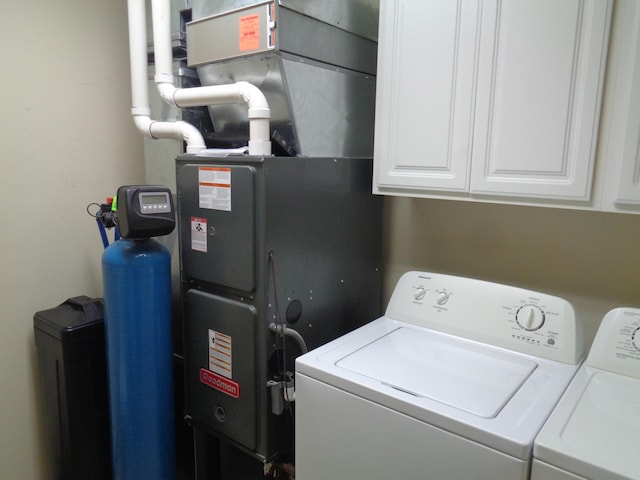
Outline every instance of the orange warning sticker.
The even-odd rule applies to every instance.
[[[199,200],[199,207],[205,209],[209,209],[227,211],[231,211],[231,168],[225,167],[199,167],[198,172]]]
[[[257,14],[254,14],[245,16],[239,18],[239,51],[257,50],[260,46],[260,16]]]

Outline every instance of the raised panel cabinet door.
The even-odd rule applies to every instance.
[[[478,13],[479,2],[475,0],[381,0],[374,156],[374,192],[379,193],[423,190],[468,191],[469,181],[476,64]]]
[[[586,201],[590,199],[612,4],[609,0],[525,0],[515,1],[487,0],[483,3],[480,41],[480,53],[470,193],[579,201]]]
[[[619,62],[613,110],[618,123],[612,127],[610,135],[610,144],[611,152],[607,158],[608,166],[616,171],[616,177],[614,181],[614,201],[616,209],[624,209],[631,207],[637,211],[640,207],[640,6],[638,0],[630,2],[626,1],[624,6],[625,12],[623,28],[626,34],[623,38],[628,39],[622,47],[621,56]]]

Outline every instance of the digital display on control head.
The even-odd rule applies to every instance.
[[[150,205],[163,204],[167,203],[167,196],[164,194],[145,194],[141,196],[141,200],[143,205]]]

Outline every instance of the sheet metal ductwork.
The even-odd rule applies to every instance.
[[[373,0],[337,1],[280,0],[275,2],[193,0],[192,5],[192,21],[187,25],[188,65],[197,68],[202,85],[220,85],[246,81],[256,86],[264,93],[271,109],[271,138],[274,154],[296,156],[371,157],[373,149],[378,2]],[[239,105],[211,105],[210,110],[215,132],[206,134],[207,145],[214,147],[239,147],[247,144],[248,133],[247,110]]]

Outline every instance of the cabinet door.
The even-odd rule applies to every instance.
[[[382,0],[380,8],[380,25],[376,109],[374,190],[381,194],[388,187],[391,191],[425,189],[467,192],[469,183],[469,165],[471,153],[471,134],[473,115],[478,13],[478,0]]]
[[[619,54],[615,61],[616,84],[612,110],[613,122],[610,128],[608,141],[609,147],[606,160],[608,169],[613,173],[610,180],[614,210],[626,210],[630,207],[637,212],[640,207],[640,48],[640,6],[638,0],[619,2],[617,6],[620,17]]]
[[[612,2],[604,0],[533,0],[512,1],[488,0],[483,2],[476,113],[472,165],[471,193],[586,201],[590,199],[601,98]]]

